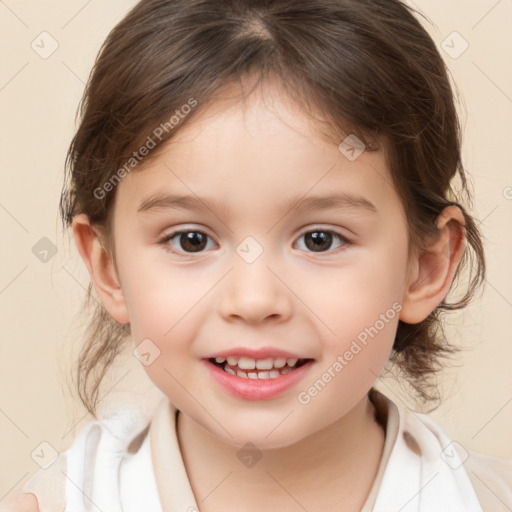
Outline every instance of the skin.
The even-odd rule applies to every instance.
[[[345,510],[360,510],[372,486],[381,458],[386,433],[375,421],[373,405],[366,396],[389,358],[399,319],[412,324],[424,320],[446,295],[463,252],[465,231],[453,229],[455,222],[465,224],[460,209],[451,205],[437,218],[438,236],[431,240],[427,250],[408,260],[406,223],[403,206],[394,188],[382,152],[365,152],[352,162],[318,134],[315,124],[276,88],[271,96],[253,93],[242,110],[240,104],[204,111],[141,170],[128,174],[117,187],[113,227],[115,262],[102,231],[82,213],[73,219],[75,242],[106,308],[117,322],[130,323],[135,346],[148,337],[161,353],[144,371],[178,409],[178,437],[189,479],[201,511],[220,510],[332,510],[342,502]],[[241,346],[272,346],[316,359],[307,376],[283,396],[269,400],[244,400],[226,393],[211,378],[201,360],[205,355]],[[296,399],[346,351],[358,334],[391,309],[394,302],[401,304],[401,311],[305,406]],[[288,199],[335,192],[350,192],[364,196],[376,206],[377,214],[355,209],[291,212],[283,206]],[[164,192],[218,199],[224,207],[220,210],[175,210],[162,208],[136,212],[145,197]],[[202,253],[185,252],[188,246],[177,237],[165,245],[158,240],[178,229],[199,230],[210,237]],[[335,236],[320,252],[315,252],[303,232],[314,230],[338,233],[349,240],[348,244]],[[235,250],[248,235],[254,237],[264,251],[252,264],[244,261]],[[237,451],[249,441],[258,447],[263,457],[253,468],[246,468],[237,457]]]
[[[3,500],[0,504],[0,512],[39,512],[38,502],[36,496],[31,493],[24,493],[8,499]]]

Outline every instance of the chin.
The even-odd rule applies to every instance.
[[[261,451],[284,448],[292,446],[302,440],[304,436],[298,433],[296,437],[290,437],[290,435],[272,435],[266,438],[267,434],[257,433],[252,434],[247,432],[241,432],[240,435],[234,435],[232,438],[225,434],[221,437],[215,436],[222,442],[240,450],[249,449],[249,445],[254,445],[255,448]]]
[[[212,426],[210,421],[208,427],[203,426],[215,437],[220,441],[224,443],[240,449],[244,448],[248,443],[252,443],[256,447],[261,450],[266,450],[284,448],[295,444],[303,440],[309,434],[305,432],[304,425],[291,424],[285,425],[288,420],[283,421],[287,414],[281,414],[271,421],[253,418],[252,421],[246,418],[243,422],[227,422],[222,424],[226,430],[216,424]]]

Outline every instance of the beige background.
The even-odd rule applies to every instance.
[[[12,493],[40,467],[30,455],[41,451],[40,442],[47,442],[58,452],[68,448],[76,433],[90,418],[68,389],[70,361],[80,347],[82,326],[78,315],[89,277],[74,247],[60,232],[57,213],[65,153],[73,132],[75,111],[98,48],[111,28],[135,2],[131,0],[70,0],[66,1],[2,0],[0,4],[0,37],[3,50],[0,71],[1,145],[0,228],[2,233],[0,283],[1,338],[0,381],[0,499]],[[441,49],[465,102],[465,164],[471,174],[476,195],[475,212],[487,241],[488,277],[484,292],[464,313],[451,315],[447,332],[452,342],[470,348],[457,359],[458,368],[444,372],[444,403],[432,414],[451,438],[467,448],[496,456],[512,458],[512,373],[510,369],[512,360],[512,171],[512,76],[510,61],[512,53],[511,0],[416,0],[415,4],[436,24],[427,28]],[[105,387],[104,406],[130,393],[150,411],[162,395],[153,386],[133,356],[127,354]],[[58,247],[55,255],[43,264],[31,250],[45,236]],[[405,393],[389,380],[379,381],[378,388],[396,400],[404,400]],[[30,45],[34,39],[40,52],[52,49],[50,36],[38,36],[45,30],[59,45],[55,52],[44,60]],[[452,53],[461,51],[464,41],[451,33],[456,30],[470,47],[455,59],[442,50],[445,39]],[[52,449],[46,446],[44,450],[48,457]]]

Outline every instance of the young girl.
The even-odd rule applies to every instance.
[[[99,55],[81,104],[81,123],[68,152],[68,173],[61,203],[62,220],[71,227],[98,297],[86,344],[78,364],[78,389],[83,403],[95,417],[49,468],[39,471],[22,489],[12,510],[134,512],[370,511],[379,512],[467,512],[512,510],[512,462],[475,453],[454,442],[426,414],[414,411],[373,388],[383,371],[393,364],[408,380],[416,398],[425,405],[438,399],[435,377],[443,358],[457,352],[442,336],[441,312],[465,307],[485,277],[485,264],[481,238],[474,219],[461,202],[464,194],[470,199],[460,155],[460,131],[447,71],[435,45],[408,7],[396,0],[142,0],[110,33]],[[100,381],[118,353],[133,343],[134,354],[165,397],[149,420],[129,405],[99,420],[96,415]],[[465,295],[455,302],[446,299],[468,260],[474,262]],[[460,193],[455,192],[454,179],[461,180]]]

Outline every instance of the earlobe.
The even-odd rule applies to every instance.
[[[102,239],[102,234],[99,228],[92,226],[86,214],[80,214],[73,217],[72,227],[77,248],[88,270],[97,292],[101,300],[112,317],[118,322],[124,324],[129,323],[129,317],[124,296],[116,270],[109,251],[105,248]]]
[[[461,210],[455,204],[445,208],[437,218],[436,225],[438,230],[437,235],[432,238],[426,249],[422,251],[410,265],[407,285],[403,296],[400,320],[407,323],[414,324],[421,322],[438,306],[447,295],[466,245],[466,234],[464,217]]]

